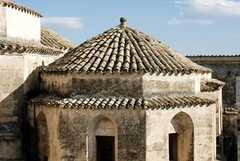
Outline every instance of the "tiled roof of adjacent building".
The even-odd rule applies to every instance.
[[[31,53],[47,55],[57,55],[62,54],[64,50],[65,51],[73,48],[75,45],[65,38],[59,34],[51,30],[44,27],[42,27],[41,30],[41,43],[39,42],[30,41],[26,40],[18,39],[8,39],[4,38],[0,39],[0,54],[2,54],[9,53],[7,54],[16,53]]]
[[[43,26],[41,28],[41,43],[46,46],[52,47],[58,49],[64,50],[69,49],[71,49],[77,46],[71,42],[61,35]]]
[[[47,96],[41,96],[39,97],[34,99],[30,101],[30,103],[38,105],[40,105],[52,107],[75,108],[84,109],[88,108],[93,109],[123,109],[127,108],[142,109],[166,109],[173,108],[188,107],[200,105],[201,106],[205,105],[208,106],[215,103],[213,100],[208,99],[194,96],[172,97],[161,97],[152,99],[140,98],[114,98],[116,97],[110,98],[59,98]]]
[[[99,72],[104,73],[108,72],[112,73],[117,72],[121,73],[124,72],[133,72],[156,73],[161,73],[176,74],[180,73],[189,74],[194,72],[201,73],[205,73],[212,72],[210,69],[200,66],[176,52],[161,42],[154,38],[135,29],[130,28],[125,25],[126,20],[123,18],[121,18],[121,24],[102,33],[85,42],[71,51],[65,54],[65,56],[48,66],[48,68],[44,71],[55,72],[70,72],[74,71],[79,72],[90,72],[97,73]]]
[[[218,90],[224,86],[225,86],[225,83],[216,79],[211,79],[205,82],[202,82],[201,85],[201,92],[212,92]]]
[[[39,13],[33,10],[28,8],[15,3],[11,2],[7,0],[0,0],[0,6],[7,7],[15,8],[15,9],[25,12],[27,12],[38,17],[42,17],[43,16]]]
[[[21,53],[32,53],[46,55],[50,54],[51,55],[58,55],[64,53],[61,50],[46,46],[39,43],[28,41],[13,39],[4,39],[0,40],[0,55],[3,54]]]

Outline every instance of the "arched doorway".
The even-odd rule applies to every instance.
[[[38,116],[37,117],[38,134],[39,138],[38,146],[39,152],[39,157],[41,161],[48,161],[49,155],[49,135],[48,131],[47,122],[46,118],[43,112],[40,112]]]
[[[194,149],[193,151],[194,146],[193,145],[194,129],[192,120],[189,115],[183,112],[180,112],[173,117],[171,121],[171,124],[174,129],[174,133],[170,133],[169,136],[169,160],[172,161],[193,161],[193,156]]]
[[[88,161],[117,161],[117,129],[115,123],[109,117],[102,115],[98,115],[100,116],[95,117],[90,123],[88,130]]]

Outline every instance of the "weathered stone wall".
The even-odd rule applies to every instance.
[[[223,113],[222,102],[222,89],[218,89],[220,90],[217,90],[213,92],[203,92],[198,94],[198,95],[208,98],[210,98],[215,101],[216,105],[216,134],[218,137],[221,133],[223,129],[223,121],[222,117]]]
[[[87,74],[82,73],[80,74],[60,74],[42,73],[42,81],[43,79],[42,87],[43,91],[46,91],[51,93],[55,93],[62,96],[73,96],[82,95],[89,96],[87,95],[94,96],[142,96],[142,89],[141,85],[142,83],[142,79],[140,74],[132,74],[134,75],[126,74],[91,74],[93,73]]]
[[[200,74],[197,74],[193,73],[189,75],[184,75],[180,74],[176,75],[161,75],[163,74],[157,75],[151,75],[147,74],[143,75],[143,84],[142,82],[143,90],[143,94],[145,97],[158,96],[166,96],[173,95],[177,96],[184,95],[191,95],[200,92],[200,78],[201,78]]]
[[[87,158],[92,154],[88,153],[92,150],[88,148],[88,143],[87,143],[92,131],[88,130],[91,125],[92,120],[100,115],[109,118],[113,121],[116,126],[117,132],[117,138],[116,143],[115,150],[117,157],[116,161],[145,161],[146,157],[145,155],[146,147],[146,131],[145,110],[123,109],[109,109],[111,110],[103,109],[91,109],[67,109],[52,107],[29,106],[28,109],[31,125],[34,126],[34,117],[37,117],[40,112],[42,112],[45,114],[49,131],[49,135],[50,151],[49,161],[53,161],[58,160],[67,161],[71,160],[72,161],[87,161]],[[93,161],[94,160],[88,160],[89,161]]]
[[[0,17],[1,20],[0,25],[0,36],[5,37],[6,37],[7,33],[6,35],[6,8],[2,7],[0,7],[0,14],[1,12]]]
[[[72,75],[70,74],[59,74],[45,73],[41,73],[41,91],[44,93],[53,93],[62,96],[66,96],[70,94],[68,93],[72,94],[70,93],[72,92],[68,92],[73,90],[72,87]]]
[[[27,98],[31,98],[35,96],[39,85],[38,78],[38,71],[34,71],[37,67],[42,65],[43,60],[47,64],[53,61],[56,58],[53,56],[43,56],[31,54],[27,55],[0,55],[0,150],[0,159],[18,159],[23,156],[22,147],[22,137],[24,108],[24,102]]]
[[[142,75],[140,74],[131,74],[131,75],[127,73],[128,74],[104,74],[106,75],[99,74],[93,75],[95,74],[83,75],[74,75],[73,77],[72,84],[74,91],[74,93],[81,95],[102,96],[127,96],[134,97],[142,96]]]
[[[200,160],[208,161],[212,161],[216,159],[216,132],[215,130],[216,126],[216,122],[215,117],[216,109],[215,104],[207,107],[205,106],[199,107],[201,106],[192,107],[168,109],[164,110],[148,110],[146,113],[146,125],[147,129],[146,134],[147,138],[146,139],[147,146],[146,147],[147,152],[146,153],[146,161],[159,160],[169,160],[168,155],[169,157],[168,144],[169,146],[168,139],[168,135],[174,131],[171,125],[171,121],[173,117],[180,113],[183,113],[189,116],[192,121],[194,133],[193,134],[193,140],[194,148],[193,155],[193,159],[197,161]],[[185,120],[181,120],[184,124]]]
[[[90,73],[90,74],[81,73],[79,74],[75,73],[71,74],[60,74],[46,73],[44,71],[41,75],[43,80],[42,89],[48,93],[55,93],[61,96],[75,96],[79,95],[92,96],[124,96],[137,97],[141,96],[148,97],[153,97],[166,96],[173,95],[173,96],[197,94],[200,90],[200,81],[202,77],[200,74],[182,75],[173,75],[169,76],[167,75],[131,74],[95,74]]]

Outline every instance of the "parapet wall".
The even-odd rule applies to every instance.
[[[0,36],[10,38],[16,38],[26,40],[31,40],[40,42],[41,31],[40,18],[40,17],[34,14],[30,14],[29,12],[25,12],[22,10],[13,7],[5,6],[1,6],[0,4],[0,13],[1,11],[0,18],[1,18],[0,25]]]

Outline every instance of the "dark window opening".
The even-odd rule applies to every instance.
[[[169,134],[169,160],[172,161],[178,161],[177,158],[178,160],[177,156],[178,158],[178,150],[177,145],[178,147],[177,142],[178,139],[177,138],[177,133],[172,133],[174,134]]]
[[[114,137],[112,136],[96,136],[97,150],[97,161],[115,161],[114,146]]]
[[[48,161],[48,156],[45,156],[44,159],[44,161]]]
[[[39,132],[38,134],[39,140],[38,144],[39,148],[38,146],[39,154],[39,159],[42,161],[48,161],[49,151],[50,147],[49,146],[49,136],[48,132],[47,121],[45,116],[41,111],[37,118],[38,124],[37,123],[38,132]]]

